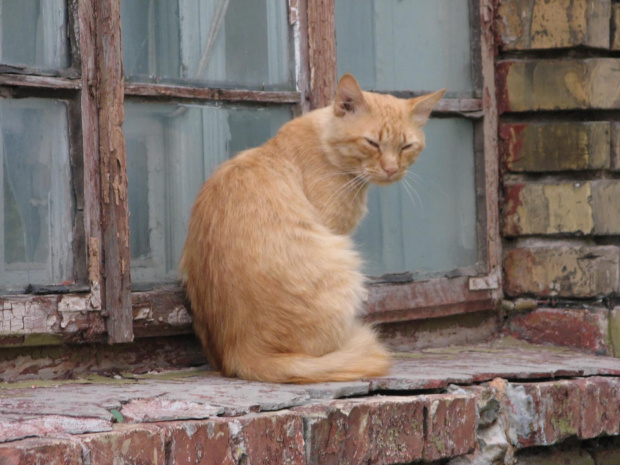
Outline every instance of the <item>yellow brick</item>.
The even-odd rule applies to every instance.
[[[500,19],[498,25],[501,41],[504,49],[509,50],[542,49],[564,48],[582,46],[597,48],[610,48],[610,20],[612,8],[610,0],[502,0],[498,10]]]
[[[514,60],[501,62],[498,68],[498,86],[499,96],[498,103],[501,112],[512,111],[560,110],[583,109],[620,109],[620,67],[616,58],[594,58],[589,59],[526,60]]]
[[[614,31],[612,38],[611,48],[614,50],[620,50],[620,3],[614,3],[612,7],[612,20],[614,27],[613,29]]]
[[[612,246],[600,246],[582,247],[566,246],[544,247],[536,247],[512,249],[507,254],[504,260],[505,282],[506,295],[513,296],[524,294],[532,294],[544,296],[571,297],[582,298],[611,294],[619,290],[619,248]]]
[[[615,235],[620,234],[620,180],[601,180],[592,182],[592,205],[594,216],[596,234],[605,235]]]
[[[527,235],[574,234],[578,233],[587,234],[593,233],[594,225],[592,209],[589,202],[591,195],[591,185],[588,181],[583,183],[564,183],[548,184],[532,183],[506,186],[506,198],[510,200],[504,212],[504,234],[509,236],[516,235]]]
[[[514,172],[540,172],[578,170],[592,170],[610,168],[610,122],[572,122],[548,122],[514,123],[503,124],[500,129],[500,134],[502,141],[502,152],[503,160],[507,169]]]

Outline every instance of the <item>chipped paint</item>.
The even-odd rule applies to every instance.
[[[189,313],[186,308],[182,306],[178,306],[171,311],[168,316],[167,319],[168,324],[175,326],[182,326],[187,325],[192,323],[192,319]]]

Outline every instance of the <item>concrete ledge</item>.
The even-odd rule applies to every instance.
[[[202,370],[156,374],[150,376],[86,379],[62,382],[3,384],[0,393],[0,464],[105,464],[109,463],[180,464],[232,464],[271,463],[276,464],[367,463],[388,464],[453,460],[451,463],[494,463],[492,457],[510,457],[532,447],[556,445],[565,441],[619,436],[620,432],[620,360],[583,354],[569,350],[529,345],[505,338],[488,344],[422,351],[398,355],[390,376],[352,383],[331,383],[303,386],[265,384],[223,378],[216,373]]]

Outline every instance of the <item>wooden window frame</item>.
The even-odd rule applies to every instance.
[[[130,343],[134,338],[191,333],[191,320],[183,291],[178,285],[168,284],[152,289],[132,292],[130,276],[129,225],[127,193],[126,152],[122,123],[124,118],[123,105],[125,96],[154,101],[290,104],[298,114],[330,104],[336,85],[335,0],[288,0],[290,26],[294,43],[296,91],[257,91],[124,82],[121,43],[120,0],[68,0],[71,53],[71,68],[52,73],[0,65],[0,96],[38,96],[67,99],[77,103],[69,106],[74,184],[83,185],[76,221],[84,225],[77,253],[85,257],[76,272],[83,279],[72,286],[45,286],[31,294],[0,296],[0,311],[21,312],[24,317],[41,319],[44,314],[54,316],[32,330],[25,328],[0,335],[0,346],[80,342]],[[441,102],[434,114],[438,116],[457,115],[475,121],[476,183],[480,264],[474,272],[419,281],[388,279],[370,284],[367,319],[376,322],[393,322],[446,316],[495,309],[501,296],[500,238],[498,216],[497,114],[494,77],[493,0],[469,0],[473,29],[481,34],[473,34],[479,93],[470,99],[448,99]]]

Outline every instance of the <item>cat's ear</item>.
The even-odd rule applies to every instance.
[[[335,115],[341,117],[348,113],[355,113],[367,109],[367,104],[357,81],[351,74],[347,73],[341,77],[338,83],[335,100],[333,106]]]
[[[408,100],[410,107],[410,115],[412,120],[417,126],[421,127],[425,125],[433,108],[434,108],[444,95],[447,89],[442,89],[438,91]]]

